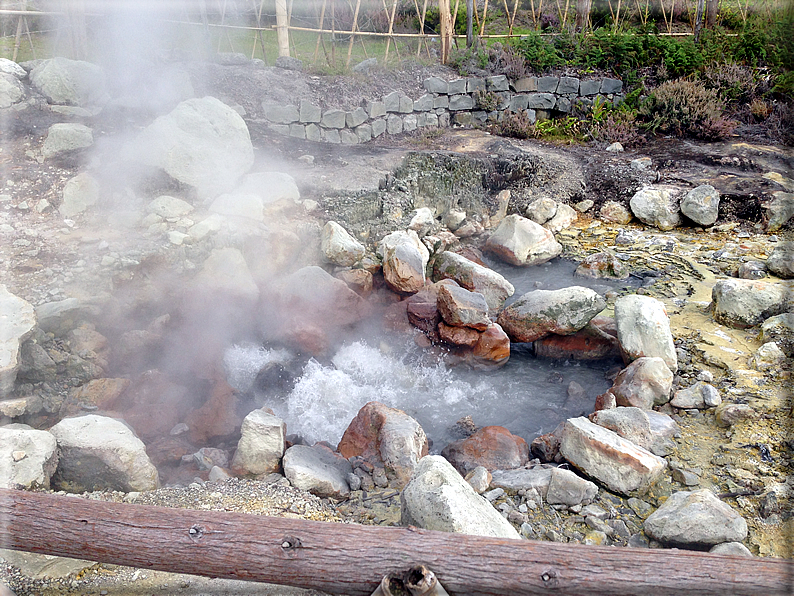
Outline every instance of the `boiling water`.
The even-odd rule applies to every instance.
[[[312,359],[304,362],[288,351],[252,345],[236,345],[227,350],[225,360],[229,381],[237,390],[254,396],[257,405],[269,407],[287,423],[287,433],[300,435],[308,443],[323,440],[335,445],[360,408],[369,401],[377,401],[402,410],[417,419],[433,442],[432,451],[437,452],[450,442],[461,437],[454,428],[456,421],[469,414],[477,426],[500,425],[530,442],[537,435],[553,430],[565,418],[592,413],[595,397],[610,387],[604,373],[614,362],[566,362],[535,359],[529,345],[512,344],[510,361],[502,368],[490,371],[474,370],[465,365],[453,366],[427,350],[416,346],[412,338],[368,328],[339,345],[327,363]],[[554,289],[578,284],[589,285],[598,291],[615,288],[617,284],[596,280],[580,280],[571,276],[576,265],[557,260],[549,265],[524,269],[490,263],[516,285],[516,296],[537,288]],[[279,395],[259,392],[255,382],[258,372],[272,363],[298,370],[294,385]],[[584,388],[584,395],[568,398],[568,387],[572,381]]]

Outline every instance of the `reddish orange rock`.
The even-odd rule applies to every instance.
[[[443,322],[438,322],[438,334],[441,340],[453,345],[465,347],[474,347],[480,339],[480,333],[474,329],[466,327],[455,327],[447,325]]]
[[[402,411],[377,402],[370,402],[364,405],[346,430],[338,446],[338,451],[346,458],[358,456],[373,464],[384,465],[388,473],[393,476],[392,487],[403,488],[410,479],[417,462],[429,452],[428,440],[421,426],[412,418]]]
[[[338,272],[335,276],[343,281],[354,291],[361,296],[365,298],[370,295],[373,289],[373,274],[364,269],[351,269]]]
[[[173,383],[162,371],[150,370],[136,377],[128,388],[115,401],[106,403],[108,407],[122,412],[124,420],[133,428],[138,436],[146,441],[156,437],[168,435],[169,431],[178,423],[182,421],[189,408],[188,391],[186,387]]]
[[[104,378],[92,380],[72,390],[70,394],[61,407],[59,415],[63,418],[83,412],[83,406],[95,407],[101,410],[106,409],[117,402],[119,398],[130,385],[130,380],[122,378]]]
[[[442,451],[442,455],[464,476],[478,466],[482,466],[490,471],[497,470],[513,469],[525,465],[529,459],[529,447],[523,438],[511,434],[506,428],[498,426],[487,426],[480,429],[467,438],[447,445]]]
[[[553,334],[535,341],[534,346],[536,356],[544,358],[570,360],[599,360],[620,355],[620,348],[616,338],[607,339],[601,336],[595,335],[587,328],[571,335],[562,336]]]
[[[499,324],[493,323],[481,334],[477,343],[474,347],[472,353],[475,363],[492,366],[501,366],[507,363],[510,355],[510,340]]]
[[[189,427],[189,435],[191,442],[197,445],[206,445],[212,440],[218,440],[232,436],[240,429],[242,422],[242,417],[237,414],[238,401],[235,390],[228,384],[221,374],[215,373],[210,397],[200,408],[191,412],[187,417],[186,422]]]

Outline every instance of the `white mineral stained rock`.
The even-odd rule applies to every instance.
[[[13,389],[20,363],[20,347],[22,343],[29,336],[37,322],[35,310],[31,304],[8,291],[5,285],[0,284],[0,399],[9,395]]]
[[[328,221],[322,229],[321,238],[321,249],[323,254],[328,261],[340,266],[349,267],[355,264],[363,258],[365,251],[365,247],[352,236],[341,225],[334,221]]]
[[[286,443],[286,424],[276,416],[260,408],[249,413],[243,420],[241,428],[241,436],[231,463],[232,471],[237,474],[251,474],[258,475],[278,472],[285,449]]]
[[[401,524],[433,530],[494,537],[520,539],[519,535],[510,523],[504,518],[466,482],[447,460],[440,456],[426,456],[420,460],[409,483],[405,487],[401,494],[402,511],[401,516]]]
[[[628,494],[646,489],[658,479],[667,465],[666,461],[633,443],[621,437],[617,433],[590,422],[586,417],[567,419],[563,429],[560,447],[560,452],[567,461],[588,476],[594,478],[612,490],[622,494]]]
[[[159,487],[159,479],[157,470],[148,457],[144,444],[123,421],[94,414],[64,419],[50,429],[57,441],[61,455],[52,483],[58,488],[72,492],[78,492],[111,489],[125,492],[154,490]]]
[[[618,338],[624,356],[629,360],[634,360],[641,357],[658,357],[663,359],[665,363],[672,372],[676,372],[678,368],[676,351],[672,334],[670,328],[670,322],[664,304],[660,301],[652,297],[634,294],[617,298],[614,307]]]
[[[57,444],[55,437],[47,431],[29,429],[15,429],[0,427],[0,488],[14,488],[21,487],[25,489],[38,488],[50,488],[50,479],[56,469],[58,461]]]

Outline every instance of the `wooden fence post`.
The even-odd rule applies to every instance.
[[[290,56],[289,42],[287,8],[286,0],[275,0],[275,4],[277,25],[277,39],[279,56]]]
[[[441,63],[445,65],[448,61],[451,49],[452,35],[452,29],[450,9],[450,0],[439,0],[440,29],[441,41]]]

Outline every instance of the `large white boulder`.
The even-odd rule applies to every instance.
[[[714,495],[708,488],[695,491],[680,491],[671,495],[662,506],[645,520],[643,529],[648,536],[665,544],[681,546],[711,546],[726,542],[741,542],[746,538],[748,529],[745,520],[733,509]]]
[[[5,285],[0,284],[0,398],[8,396],[13,389],[20,363],[20,345],[30,334],[36,324],[36,314],[32,305],[8,291]]]
[[[210,199],[232,189],[239,178],[249,170],[254,160],[252,143],[246,124],[238,113],[215,97],[205,97],[182,102],[168,114],[157,119],[141,132],[134,144],[133,153],[137,161],[146,165],[161,169],[173,178],[196,189],[200,198]]]
[[[88,62],[72,60],[60,57],[56,57],[48,60],[44,60],[31,71],[29,77],[34,87],[46,97],[50,104],[61,104],[85,107],[90,106],[100,106],[107,102],[108,98],[105,75],[99,66]]]
[[[321,249],[326,260],[337,265],[348,267],[353,265],[362,259],[365,253],[365,247],[347,232],[347,230],[335,221],[328,221],[323,228],[321,236]]]
[[[61,454],[57,469],[52,479],[53,484],[63,490],[78,492],[108,489],[126,492],[154,490],[159,487],[159,478],[157,470],[148,457],[144,444],[125,423],[116,419],[94,414],[62,420],[50,429],[57,441]]]
[[[536,223],[515,213],[504,218],[495,231],[486,242],[486,249],[506,262],[518,266],[530,266],[544,263],[559,255],[562,251],[562,246],[555,240],[552,232]]]
[[[586,475],[599,481],[611,490],[623,494],[628,494],[646,489],[658,479],[667,465],[665,460],[620,436],[614,432],[590,422],[586,417],[567,419],[563,428],[560,446],[560,452],[566,460]]]
[[[411,525],[432,530],[504,538],[521,538],[513,526],[504,518],[463,479],[447,460],[440,456],[426,456],[420,460],[410,481],[403,490],[401,496],[401,525]]]
[[[717,190],[711,185],[703,184],[689,191],[685,196],[681,202],[680,208],[682,213],[687,217],[696,223],[705,226],[713,225],[717,220],[720,201],[720,196]]]
[[[495,316],[502,307],[507,298],[513,295],[515,291],[513,285],[498,273],[492,270],[453,252],[445,251],[435,258],[433,270],[433,277],[436,282],[445,279],[452,279],[460,285],[470,291],[482,294],[488,304],[490,316]]]
[[[671,371],[677,372],[677,356],[673,338],[670,328],[670,322],[664,304],[660,301],[651,297],[634,294],[621,297],[616,300],[614,308],[619,343],[624,356],[629,360],[634,360],[641,357],[661,357]]]
[[[794,304],[794,284],[758,281],[729,278],[717,281],[712,290],[712,301],[714,318],[717,322],[731,327],[744,328],[758,325],[770,317],[781,314],[791,309]]]
[[[88,127],[82,124],[76,123],[57,123],[50,126],[42,148],[42,156],[46,160],[68,152],[86,148],[92,146],[94,141],[92,130]]]
[[[654,226],[664,231],[671,230],[680,224],[680,214],[679,207],[676,197],[679,189],[663,187],[648,187],[642,189],[635,194],[630,201],[630,206],[633,214],[645,224]]]
[[[429,259],[429,252],[414,230],[392,232],[382,239],[378,247],[378,252],[383,260],[383,274],[387,284],[395,291],[406,294],[414,294],[424,287],[426,270]]]
[[[352,473],[352,466],[347,460],[321,445],[311,447],[303,445],[295,445],[286,450],[283,459],[284,474],[294,487],[305,490],[322,497],[333,497],[337,498],[346,497],[351,492],[347,480],[347,476]]]
[[[24,98],[24,87],[16,77],[10,74],[0,73],[0,109],[7,108],[19,102]]]
[[[606,307],[606,301],[594,290],[579,286],[574,286],[557,290],[536,290],[525,294],[501,312],[497,321],[512,340],[520,342],[531,342],[551,334],[568,335],[580,330],[594,317]]]
[[[55,437],[47,431],[28,429],[15,429],[0,427],[0,488],[50,488],[50,479],[56,469],[58,461],[57,445]]]
[[[242,422],[240,439],[231,464],[232,470],[237,474],[253,474],[257,475],[273,473],[279,470],[286,444],[286,424],[276,416],[262,409],[258,409],[249,413]]]

